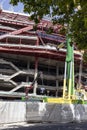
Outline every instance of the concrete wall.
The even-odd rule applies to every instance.
[[[8,101],[0,101],[0,124],[12,123],[17,122],[17,123],[20,122],[46,122],[61,123],[74,122],[78,122],[87,121],[87,105],[83,105],[79,104],[75,105],[71,104],[56,104],[46,103],[30,102],[23,102],[19,101],[21,102],[16,101],[12,102]]]
[[[87,121],[87,105],[75,104],[77,105],[69,104],[59,104],[43,103],[31,103],[27,102],[26,105],[26,114],[27,112],[26,118],[27,122],[54,122],[58,123],[56,122],[60,123],[75,122]]]
[[[16,102],[6,101],[0,101],[0,124],[5,123],[21,122],[22,122],[26,121],[26,106],[25,102],[18,102],[14,101]]]

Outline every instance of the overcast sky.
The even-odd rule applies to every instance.
[[[2,9],[10,11],[23,13],[23,4],[21,3],[18,4],[18,6],[13,6],[9,4],[10,0],[0,0],[0,5]]]

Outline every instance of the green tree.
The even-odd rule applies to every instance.
[[[31,17],[30,17],[33,21],[34,19],[37,24],[41,18],[46,15],[50,15],[52,18],[54,24],[57,23],[59,23],[63,25],[63,27],[61,31],[60,34],[64,29],[66,34],[68,32],[71,36],[73,40],[77,45],[79,49],[83,49],[87,50],[87,0],[10,0],[10,3],[14,5],[17,5],[19,1],[20,2],[24,4],[24,12],[31,14]]]

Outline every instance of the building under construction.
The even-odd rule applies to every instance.
[[[61,30],[61,25],[53,25],[51,21],[46,19],[41,20],[39,24],[38,22],[37,28],[35,28],[35,23],[32,21],[30,21],[28,15],[26,15],[10,12],[5,11],[1,11],[0,16],[0,98],[3,99],[19,99],[26,94],[27,88],[29,88],[28,91],[29,94],[46,95],[52,96],[56,96],[58,97],[62,95],[63,78],[64,72],[64,68],[66,53],[66,46],[57,50],[56,47],[62,43],[65,43],[65,36],[59,34],[60,28]],[[76,47],[75,50],[75,54],[74,52],[75,60],[75,74],[78,78],[79,73],[79,69],[81,72],[82,58],[81,53],[76,50]],[[86,78],[82,77],[82,79],[80,76],[79,80],[82,80],[85,84],[87,83]],[[48,30],[52,29],[53,33],[50,34]],[[86,70],[85,67],[85,63],[83,68],[84,74]],[[31,85],[32,83],[32,87],[30,87]]]

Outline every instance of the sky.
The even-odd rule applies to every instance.
[[[10,0],[0,0],[0,7],[4,10],[13,11],[11,12],[16,12],[23,13],[23,5],[24,4],[20,3],[16,6],[13,6],[9,4]]]
[[[22,13],[23,14],[27,14],[29,13],[24,13],[23,10],[23,5],[24,4],[20,3],[16,6],[11,6],[13,5],[9,4],[10,0],[0,0],[0,7],[4,10],[8,11]],[[46,19],[50,19],[51,18],[47,16],[49,15],[43,17]]]

